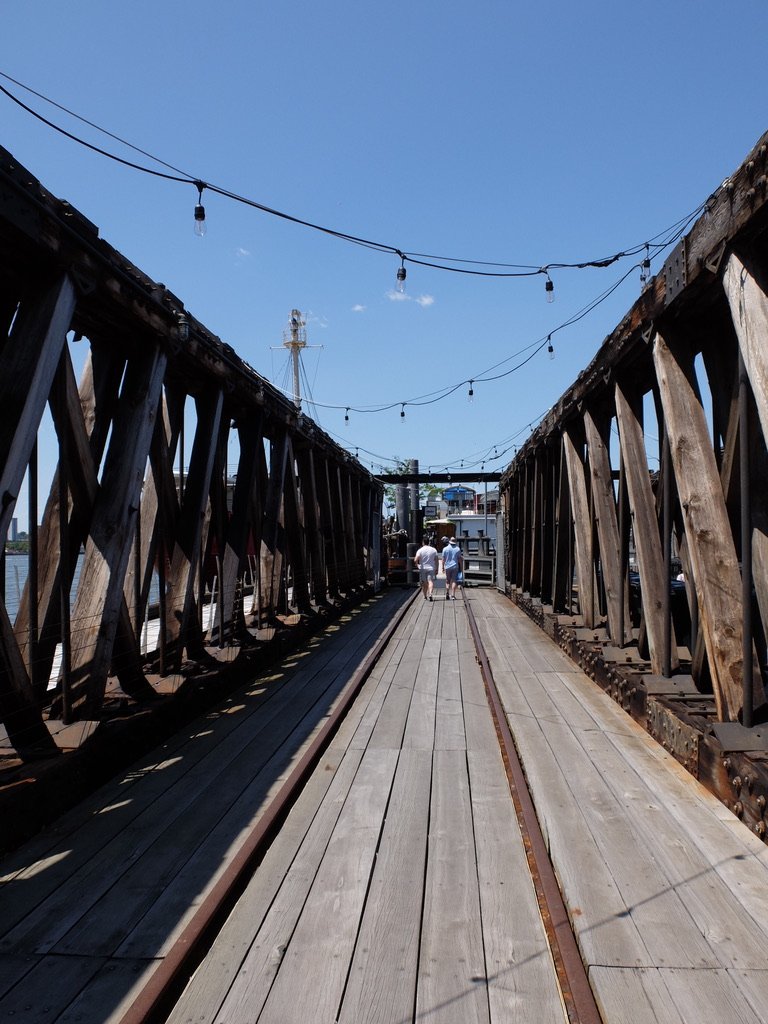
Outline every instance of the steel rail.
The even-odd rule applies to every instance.
[[[525,849],[526,854],[566,1011],[571,1024],[603,1024],[575,938],[519,758],[469,599],[464,591],[464,605],[499,743]]]
[[[251,876],[299,795],[301,790],[324,753],[398,626],[420,592],[416,590],[391,619],[386,629],[346,685],[341,700],[294,768],[277,794],[169,951],[121,1019],[119,1024],[159,1024],[166,1019],[188,979],[205,955],[232,908],[244,891]]]

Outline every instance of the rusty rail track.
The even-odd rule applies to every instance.
[[[226,918],[245,889],[253,873],[312,772],[323,755],[381,655],[418,594],[419,590],[400,608],[348,684],[338,705],[295,767],[276,796],[162,962],[122,1018],[119,1024],[160,1024],[165,1021],[191,975],[207,953]],[[551,949],[563,1001],[571,1024],[601,1024],[601,1019],[574,936],[496,686],[469,599],[464,601],[465,607],[503,759],[542,919]]]
[[[574,935],[527,784],[471,605],[465,594],[464,604],[503,759],[508,781],[543,922],[548,939],[563,1000],[571,1024],[603,1024]]]

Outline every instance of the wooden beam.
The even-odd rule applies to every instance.
[[[701,624],[708,655],[718,713],[722,720],[737,720],[742,706],[742,660],[741,583],[737,558],[708,429],[695,381],[692,355],[681,342],[673,348],[665,336],[656,333],[653,354],[679,497],[683,512],[688,549],[695,580]],[[762,703],[762,684],[755,664],[754,687]]]
[[[187,479],[181,504],[180,516],[170,563],[167,599],[167,641],[169,650],[176,666],[180,664],[183,648],[192,630],[198,632],[192,623],[197,570],[200,564],[201,543],[207,518],[211,478],[218,440],[223,406],[223,392],[219,389],[215,389],[196,399],[198,417]]]
[[[327,596],[327,581],[325,565],[325,552],[322,540],[322,529],[315,471],[314,450],[308,446],[297,453],[297,457],[304,510],[304,518],[309,558],[313,601],[318,605],[325,605]]]
[[[628,622],[629,614],[621,562],[621,551],[611,464],[607,440],[610,430],[610,418],[604,414],[599,417],[596,410],[587,408],[584,413],[584,424],[588,449],[593,506],[597,529],[603,584],[606,596],[608,624],[611,637],[618,646],[623,646],[625,639],[621,634],[621,622]],[[623,602],[626,608],[623,617],[621,606]]]
[[[554,612],[570,611],[571,601],[572,576],[569,556],[571,532],[571,521],[569,505],[568,478],[565,450],[562,439],[558,448],[557,477],[557,490],[554,509],[553,529],[555,534],[554,539],[553,567],[552,571],[553,581],[552,599]]]
[[[167,359],[158,347],[148,347],[145,351],[129,360],[114,421],[99,492],[95,506],[72,614],[73,628],[71,705],[74,718],[88,717],[97,713],[102,701],[123,599],[123,583],[132,544],[140,497]]]
[[[626,384],[617,383],[615,387],[616,410],[626,483],[633,520],[633,530],[640,578],[642,606],[649,646],[652,670],[656,674],[662,673],[664,636],[663,599],[664,588],[670,586],[664,575],[664,565],[659,530],[644,441],[642,415],[642,396],[632,392]],[[674,669],[679,665],[676,643],[672,643],[672,659]]]
[[[15,506],[59,362],[75,307],[75,290],[69,278],[64,276],[40,293],[25,299],[14,322],[9,342],[3,349],[0,358],[0,408],[4,411],[0,421],[0,537],[6,538]]]
[[[248,540],[254,518],[253,495],[263,451],[262,417],[260,413],[238,425],[240,451],[233,495],[231,519],[229,523],[222,565],[222,580],[220,592],[225,628],[230,634],[235,632],[238,582],[242,587],[243,570],[246,563]]]
[[[285,549],[284,515],[283,508],[286,467],[288,455],[288,432],[282,428],[276,437],[271,439],[269,475],[265,505],[261,549],[261,582],[262,614],[270,619],[277,614]]]
[[[592,524],[586,483],[584,462],[580,452],[582,445],[575,433],[575,428],[571,425],[563,432],[563,444],[567,469],[571,507],[575,539],[575,565],[579,591],[579,608],[586,628],[594,628],[596,621],[593,582],[593,563]]]

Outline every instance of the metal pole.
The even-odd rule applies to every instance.
[[[419,484],[416,482],[410,484],[410,519],[409,538],[412,543],[419,544],[421,539],[419,536],[419,517],[420,507]],[[412,459],[409,464],[409,474],[418,475],[419,471],[419,463],[417,459]]]
[[[739,436],[740,470],[741,532],[742,606],[742,685],[743,691],[742,724],[749,729],[753,723],[753,683],[752,652],[753,636],[752,613],[752,540],[749,435],[749,384],[742,353],[739,349]]]

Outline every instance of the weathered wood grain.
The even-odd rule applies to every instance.
[[[719,715],[724,719],[737,720],[742,704],[742,660],[741,583],[737,558],[703,409],[691,381],[691,361],[683,362],[658,332],[654,342],[654,359],[670,442],[676,482],[684,517],[688,551],[693,569],[700,612],[700,622],[704,635]],[[753,672],[755,698],[762,703],[762,684],[755,664]]]

